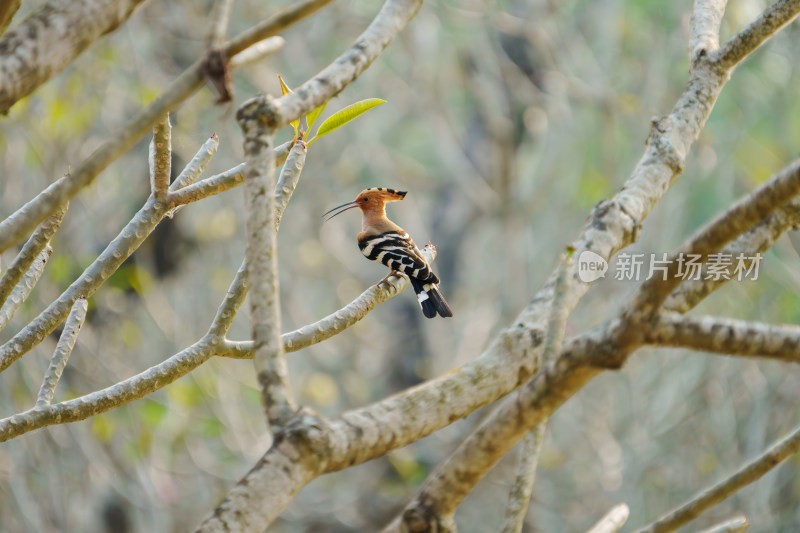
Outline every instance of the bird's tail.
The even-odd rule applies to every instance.
[[[445,300],[439,289],[437,284],[429,282],[425,282],[414,278],[409,278],[416,294],[424,315],[428,318],[433,318],[438,314],[443,317],[453,317],[453,311]]]

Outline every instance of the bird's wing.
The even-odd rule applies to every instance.
[[[389,231],[377,235],[367,236],[358,241],[359,246],[364,256],[371,260],[379,262],[393,270],[401,272],[412,278],[427,281],[433,275],[426,260],[410,237],[405,232]]]

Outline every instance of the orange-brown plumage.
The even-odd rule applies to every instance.
[[[358,207],[362,212],[362,230],[357,236],[358,245],[362,252],[368,259],[382,263],[394,272],[398,272],[408,277],[416,293],[425,317],[432,318],[438,314],[444,317],[453,317],[452,310],[444,299],[438,288],[439,280],[430,268],[425,258],[405,231],[386,216],[385,207],[386,202],[402,200],[407,192],[388,188],[369,188],[361,192],[353,202],[349,202],[330,210],[326,214],[336,211],[327,220],[345,211]]]

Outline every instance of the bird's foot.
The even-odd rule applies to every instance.
[[[398,272],[394,270],[392,270],[388,275],[375,285],[380,288],[381,285],[385,284],[394,287],[394,284],[389,281],[389,279],[393,277],[400,278],[401,274]]]

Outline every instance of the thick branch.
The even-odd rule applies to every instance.
[[[792,325],[776,325],[725,318],[706,316],[685,316],[675,313],[667,313],[657,318],[645,335],[647,343],[662,346],[680,347],[722,354],[773,358],[788,362],[800,362],[800,326]]]
[[[113,31],[129,18],[143,0],[74,0],[47,3],[0,39],[0,114],[6,114],[12,105],[60,72],[93,42],[102,36]]]
[[[254,346],[254,359],[264,407],[269,421],[276,430],[284,425],[297,408],[290,390],[287,366],[281,340],[281,318],[278,275],[275,192],[274,132],[263,123],[257,106],[245,105],[237,113],[237,118],[244,133],[245,173],[245,193],[246,257],[248,276],[251,285],[250,300]]]

